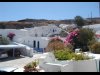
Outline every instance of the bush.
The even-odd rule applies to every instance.
[[[67,42],[67,46],[66,44],[65,47],[70,49],[73,50],[73,48],[74,48],[72,44],[68,43]]]
[[[59,60],[71,60],[73,56],[73,54],[71,50],[70,49],[67,49],[63,50],[55,50],[54,53],[55,57]]]
[[[90,46],[97,42],[94,38],[93,40],[92,40],[88,42],[88,46]]]
[[[9,44],[9,40],[6,38],[2,36],[0,39],[0,45],[8,45]]]
[[[95,34],[93,30],[88,28],[82,28],[81,30],[80,28],[79,35],[79,42],[84,45],[88,44],[89,42],[90,41],[94,39],[94,36]]]
[[[78,39],[74,39],[74,43],[75,43],[74,47],[77,47],[75,48],[79,47],[83,50],[81,51],[88,51],[89,49],[88,50],[88,45],[94,42],[95,40],[94,36],[95,34],[93,30],[88,28],[83,28],[81,29],[80,29],[78,37]]]
[[[95,42],[97,43],[92,44],[90,47],[91,52],[95,53],[100,54],[100,42]]]
[[[64,49],[66,50],[58,50],[54,51],[54,56],[55,54],[56,59],[61,60],[77,60],[75,61],[80,60],[86,60],[90,59],[90,58],[82,53],[81,54],[77,54],[73,52],[69,49]]]
[[[29,63],[25,66],[24,67],[25,71],[24,69],[24,72],[34,72],[32,71],[38,72],[37,67],[36,69],[38,62],[34,61],[30,63]]]
[[[63,42],[60,38],[56,37],[54,38],[53,38],[50,40],[46,49],[46,51],[51,51],[63,49],[65,48],[65,47]]]
[[[82,54],[74,54],[73,60],[77,60],[75,61],[82,60],[87,60],[91,58],[87,56],[81,53]]]

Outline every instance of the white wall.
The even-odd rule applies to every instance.
[[[47,46],[48,42],[49,39],[46,37],[36,37],[24,36],[26,37],[18,38],[15,40],[13,40],[19,43],[21,43],[27,45],[31,47],[33,47],[33,42],[35,39],[36,43],[36,47],[37,47],[37,43],[39,40],[40,46],[40,48],[45,48]]]
[[[8,36],[6,35],[10,32],[13,32],[15,35],[13,39],[13,41],[27,45],[31,47],[33,47],[33,42],[35,39],[36,43],[36,47],[37,45],[38,40],[40,44],[40,48],[45,48],[47,45],[49,40],[49,36],[48,38],[47,35],[52,34],[59,34],[61,30],[61,29],[54,25],[55,24],[50,24],[47,26],[42,26],[26,29],[28,28],[22,29],[0,29],[0,34],[6,37]],[[38,36],[37,37],[35,36],[36,32]],[[43,37],[41,36],[43,33],[44,36]],[[55,32],[52,31],[55,30]]]
[[[92,59],[93,60],[83,60],[73,61],[67,60],[71,62],[68,62],[68,66],[66,63],[66,65],[61,67],[61,72],[99,72],[97,71],[96,60]]]
[[[100,30],[100,24],[95,24],[93,25],[87,25],[82,27],[85,28],[90,28],[95,30],[96,31]]]
[[[97,72],[96,63],[97,62],[93,59],[94,60],[83,60],[77,61],[73,61],[74,67],[74,72]]]
[[[61,29],[65,29],[68,30],[66,29],[70,27],[73,28],[78,27],[74,24],[60,24],[59,27],[63,28]]]
[[[58,61],[56,60],[55,62],[55,58],[53,58],[47,54],[45,56],[44,54],[40,57],[39,62],[39,66],[42,66],[40,67],[44,69],[48,72],[59,72],[57,71],[66,72],[98,72],[99,70],[99,59],[95,59],[85,60],[77,60],[79,61],[72,60]]]
[[[0,34],[3,36],[7,37],[7,35],[10,31],[11,32],[15,33],[15,37],[14,37],[13,41],[27,45],[31,47],[33,47],[33,42],[35,39],[36,43],[36,47],[37,45],[38,40],[40,43],[40,48],[45,48],[47,46],[49,38],[48,40],[48,37],[36,37],[30,36],[29,32],[28,31],[24,31],[13,29],[0,29]],[[32,33],[33,33],[33,32],[32,31]]]

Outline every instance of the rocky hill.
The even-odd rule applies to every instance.
[[[56,24],[56,25],[59,25],[59,24],[71,24],[74,23],[74,19],[68,19],[69,20],[23,19],[23,20],[18,20],[18,21],[0,22],[0,29],[15,29],[16,28],[16,29],[21,29],[27,27],[27,28],[34,27],[34,26],[47,26],[48,24]],[[92,18],[92,20],[91,20],[91,18],[87,18],[87,19],[85,19],[86,22],[85,23],[86,23],[86,26],[87,24],[91,24],[92,23],[92,24],[95,24],[96,23],[97,24],[97,23],[100,23],[100,18]],[[92,21],[92,22],[91,22]]]

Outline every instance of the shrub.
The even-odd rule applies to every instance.
[[[61,60],[77,60],[75,61],[80,60],[86,60],[90,59],[90,58],[82,53],[81,54],[77,54],[73,52],[69,49],[64,49],[66,50],[58,50],[54,51],[54,56],[55,54],[56,59]]]
[[[73,60],[77,60],[75,61],[82,60],[87,60],[91,58],[87,56],[81,53],[82,54],[74,54]]]
[[[79,47],[83,50],[81,51],[88,51],[89,49],[88,50],[88,45],[94,42],[95,40],[94,36],[95,34],[93,30],[88,28],[81,28],[79,31],[79,33],[77,37],[79,38],[74,37],[76,38],[73,38],[74,44],[75,42],[74,46],[75,48]],[[91,42],[90,43],[90,41],[91,41]]]
[[[65,48],[63,41],[61,39],[57,37],[53,38],[49,41],[49,42],[47,46],[46,51],[51,51],[63,49]]]
[[[25,66],[24,67],[25,71],[24,69],[24,72],[34,72],[32,71],[38,72],[37,67],[36,69],[38,62],[34,61],[30,63],[29,63]]]
[[[73,45],[74,42],[75,44],[74,39],[74,38],[78,38],[77,35],[78,37],[79,29],[74,29],[76,30],[71,31],[66,38],[64,42],[65,44],[69,43]]]
[[[97,42],[94,38],[93,40],[92,40],[88,42],[88,46],[90,46]]]
[[[65,47],[70,49],[73,50],[73,48],[74,48],[72,44],[68,43],[66,45],[65,43]]]
[[[77,46],[79,37],[78,38],[79,33],[79,29],[77,28],[75,29],[69,33],[64,42],[67,47],[68,44],[68,47],[70,43],[70,47],[72,44],[72,48],[75,49],[76,47],[74,46]]]
[[[2,36],[0,39],[0,45],[5,45],[9,44],[9,40],[6,38]]]
[[[94,39],[90,41],[89,40],[88,47],[91,52],[91,47],[94,43],[98,42]]]
[[[95,53],[100,54],[100,42],[95,42],[97,43],[92,44],[90,47],[91,52]]]
[[[95,33],[92,29],[86,28],[82,28],[80,29],[76,29],[69,33],[69,34],[66,38],[64,42],[65,42],[66,45],[69,43],[73,45],[75,47],[73,49],[77,48],[81,48],[83,52],[84,51],[87,51],[88,49],[88,45],[94,42],[95,40],[95,36],[94,38]]]
[[[59,60],[71,60],[73,56],[73,54],[71,50],[70,49],[67,49],[63,50],[55,50],[54,53],[55,57]]]
[[[80,28],[79,35],[79,39],[78,39],[80,44],[83,45],[87,45],[90,41],[94,39],[94,36],[95,34],[93,30],[88,28],[82,28],[81,30]]]

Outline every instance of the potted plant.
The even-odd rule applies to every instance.
[[[78,53],[75,53],[67,49],[68,50],[55,50],[54,54],[57,60],[64,61],[66,61],[68,65],[64,64],[67,66],[62,66],[61,69],[62,72],[96,72],[97,71],[96,62],[95,64],[96,60],[95,60],[91,57],[90,57],[82,52]]]
[[[24,66],[24,70],[25,68],[24,72],[39,72],[39,68],[38,70],[37,67],[38,62],[34,61],[30,63],[28,63],[28,64]]]
[[[81,52],[78,54],[73,52],[71,49],[67,48],[68,49],[60,50],[55,50],[54,53],[55,57],[59,60],[76,60],[74,61],[83,60],[87,60],[91,58],[89,57],[82,52]]]

